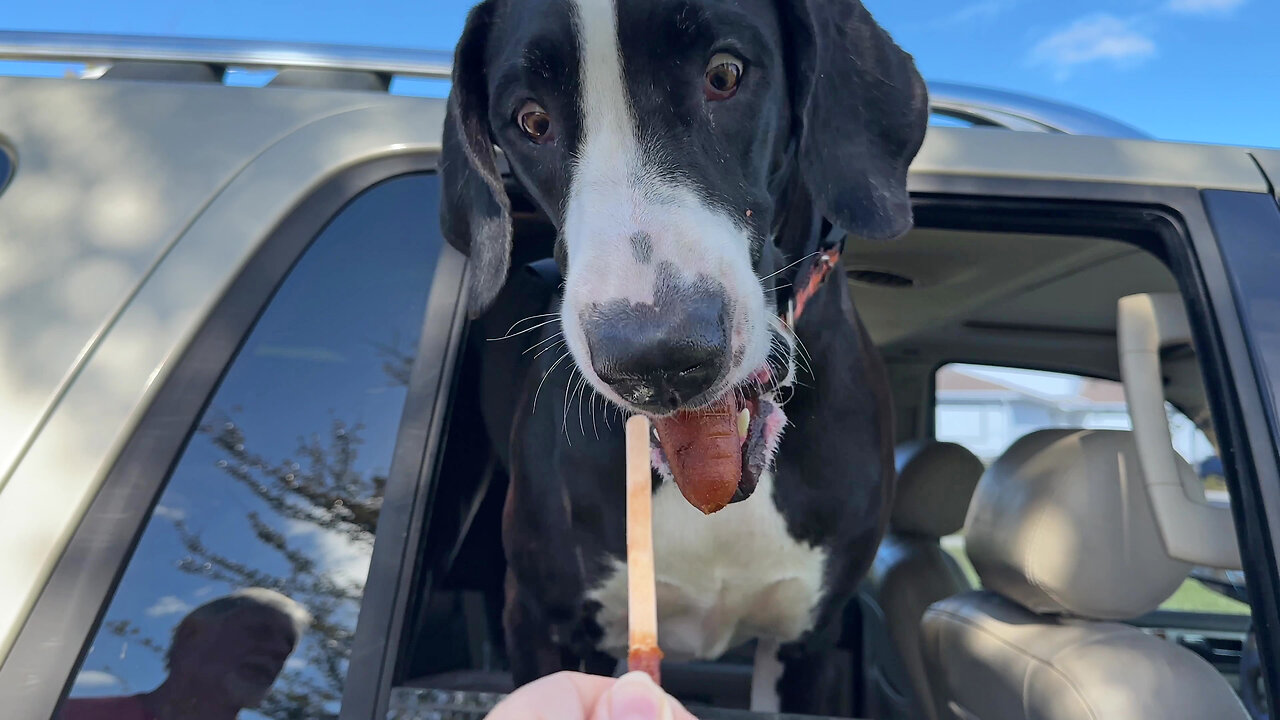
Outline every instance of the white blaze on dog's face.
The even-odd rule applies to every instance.
[[[619,14],[613,0],[572,0],[579,55],[581,133],[573,164],[562,231],[567,269],[561,317],[566,343],[579,367],[599,392],[628,407],[663,413],[711,401],[764,365],[771,345],[765,295],[752,263],[753,238],[746,206],[735,212],[724,205],[713,205],[694,179],[680,172],[678,159],[658,131],[643,137],[638,106],[634,103],[627,73],[644,69],[624,60],[618,29]]]

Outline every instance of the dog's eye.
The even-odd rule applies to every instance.
[[[704,91],[708,100],[716,101],[725,100],[733,96],[737,89],[742,72],[742,61],[727,53],[717,53],[711,59],[706,70]]]
[[[523,132],[532,140],[539,143],[548,141],[551,136],[551,120],[549,115],[543,107],[534,101],[526,101],[517,112],[517,122]]]

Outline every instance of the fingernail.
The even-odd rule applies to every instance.
[[[672,716],[664,692],[652,680],[648,675],[642,672],[634,672],[623,675],[610,691],[610,720],[669,720]]]

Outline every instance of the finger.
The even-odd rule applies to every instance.
[[[612,678],[569,672],[560,672],[540,679],[519,688],[501,702],[486,716],[486,720],[585,720],[601,698],[616,681]]]
[[[596,705],[590,720],[697,720],[681,704],[658,687],[646,673],[632,672],[621,677]]]

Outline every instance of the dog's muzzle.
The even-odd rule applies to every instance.
[[[651,304],[618,302],[593,308],[582,323],[593,371],[633,410],[652,416],[654,423],[652,464],[665,477],[676,483],[688,502],[706,514],[751,497],[763,473],[771,467],[785,421],[779,390],[792,380],[794,341],[778,327],[771,330],[774,336],[767,361],[734,386],[727,378],[740,371],[732,352],[726,299],[720,294],[702,291],[682,296],[679,302]]]

